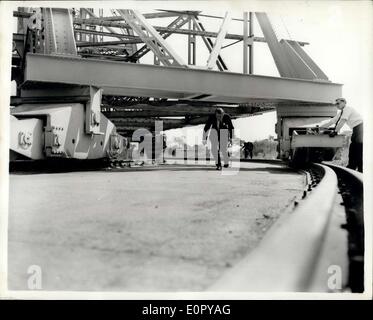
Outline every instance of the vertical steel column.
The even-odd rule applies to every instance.
[[[248,61],[247,57],[248,51],[248,23],[247,25],[248,14],[249,13],[245,12],[243,14],[243,73],[246,74],[248,73]]]
[[[94,34],[91,34],[90,37],[90,41],[93,42],[98,42],[98,36]],[[91,30],[92,30],[96,31],[96,27],[98,26],[95,25],[93,25],[88,28]],[[94,8],[89,8],[88,10],[94,14]]]
[[[43,50],[45,54],[61,54],[76,55],[77,53],[73,27],[73,22],[71,14],[69,9],[55,8],[43,8],[44,27],[44,31],[45,45]]]
[[[253,74],[254,70],[254,40],[251,45],[249,47],[249,74]],[[254,38],[254,33],[253,18],[253,14],[251,11],[249,14],[249,33],[250,37]]]
[[[76,36],[77,34],[76,41],[85,41],[85,38],[82,37],[84,37],[84,33],[78,32],[77,31]],[[85,14],[82,7],[81,9],[80,7],[79,12],[79,16],[82,20],[83,19],[85,18]],[[79,25],[80,28],[83,29],[85,28],[83,24]]]
[[[52,8],[42,8],[43,21],[44,29],[44,35],[45,43],[43,51],[45,55],[46,54],[56,53],[57,51],[57,45],[55,37],[54,24],[53,19]]]
[[[103,16],[103,9],[99,9],[99,17],[102,18]],[[99,38],[99,42],[103,42],[103,36],[102,34]],[[101,25],[99,30],[102,32],[103,32],[103,25],[102,27]]]
[[[28,19],[24,19],[23,17],[18,17],[17,20],[17,33],[27,34],[26,33],[27,31],[27,27]],[[26,12],[30,13],[32,12],[32,8],[28,7],[19,7],[18,10],[20,12]]]
[[[189,33],[188,38],[188,65],[191,65],[192,63],[191,53],[192,47],[191,35]],[[191,30],[192,29],[191,20],[192,19],[189,19],[188,24],[188,30]]]
[[[189,34],[188,37],[188,64],[191,65],[195,65],[196,63],[196,38],[194,34]],[[194,20],[193,22],[191,18],[189,18],[188,25],[188,29],[191,30],[195,30],[195,25]]]

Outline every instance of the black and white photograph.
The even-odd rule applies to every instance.
[[[1,1],[0,6],[0,96],[1,244],[0,297],[10,299],[238,299],[372,299],[372,171],[373,3],[368,1],[228,1]],[[230,313],[229,304],[203,308],[196,306],[183,310],[195,315]],[[143,310],[143,315],[156,315],[163,311],[151,306]],[[162,309],[170,318],[178,310]]]

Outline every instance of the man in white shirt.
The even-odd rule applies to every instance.
[[[346,105],[346,99],[342,98],[337,98],[336,103],[337,109],[341,111],[336,114],[336,116],[327,121],[320,124],[320,128],[327,128],[331,126],[331,125],[335,125],[334,130],[337,134],[346,123],[353,131],[351,138],[351,141],[349,149],[349,161],[347,167],[354,170],[363,171],[363,162],[362,158],[363,154],[363,120],[361,116],[357,111],[350,107]]]

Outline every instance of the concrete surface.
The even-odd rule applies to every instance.
[[[10,180],[9,239],[8,263],[9,269],[9,290],[27,289],[28,277],[27,271],[30,265],[40,266],[42,271],[42,289],[51,290],[148,291],[203,291],[234,265],[256,246],[267,230],[282,213],[292,210],[294,199],[302,196],[304,177],[280,164],[246,163],[236,176],[225,176],[212,168],[202,167],[164,166],[160,169],[142,170],[133,169],[106,171],[45,174],[11,174]]]

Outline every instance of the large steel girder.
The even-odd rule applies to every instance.
[[[342,85],[323,81],[283,78],[206,70],[138,64],[73,57],[51,56],[39,54],[28,54],[25,72],[25,83],[67,84],[88,86],[92,85],[103,89],[103,95],[116,95],[182,99],[196,101],[211,101],[223,103],[248,103],[254,101],[263,100],[275,102],[298,102],[321,103],[329,104],[341,95]]]

